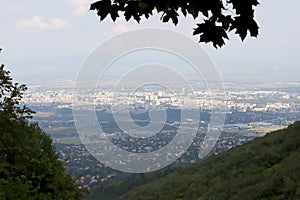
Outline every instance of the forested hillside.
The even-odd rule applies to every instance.
[[[300,122],[296,122],[285,129],[269,133],[263,137],[255,139],[243,145],[210,157],[195,164],[180,168],[160,179],[152,179],[146,176],[139,176],[136,185],[142,184],[141,186],[130,189],[125,192],[124,187],[129,186],[124,182],[118,182],[105,189],[109,191],[114,188],[124,193],[118,196],[114,196],[113,199],[128,199],[132,200],[137,199],[198,199],[266,199],[300,199]],[[106,196],[98,196],[100,198]]]

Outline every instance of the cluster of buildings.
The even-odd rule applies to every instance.
[[[108,109],[121,106],[132,109],[149,109],[147,108],[158,109],[172,107],[194,108],[199,109],[209,110],[218,105],[225,105],[227,110],[244,112],[249,111],[265,111],[284,112],[282,111],[297,112],[300,108],[300,94],[278,91],[267,91],[269,90],[256,91],[244,90],[240,91],[228,90],[224,96],[217,93],[211,93],[208,91],[194,91],[193,93],[189,93],[182,87],[182,91],[176,92],[168,90],[149,91],[136,91],[132,93],[125,90],[117,91],[74,91],[70,89],[31,91],[25,94],[23,101],[28,104],[41,105],[49,104],[64,107],[71,108],[73,104],[81,108],[87,108],[91,106],[101,109],[102,108]]]
[[[72,144],[61,144],[55,143],[59,155],[61,160],[65,160],[65,163],[67,168],[67,172],[71,174],[72,176],[76,178],[81,188],[89,189],[99,184],[100,183],[104,183],[109,181],[116,175],[116,171],[110,168],[105,167],[105,165],[101,163],[92,156],[85,147],[81,144],[76,145]]]

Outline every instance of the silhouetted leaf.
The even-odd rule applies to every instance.
[[[164,13],[163,18],[163,22],[167,22],[171,19],[176,26],[178,23],[178,16],[179,16],[177,12],[176,11],[172,9],[173,10],[169,10]]]
[[[200,35],[200,42],[202,42],[207,43],[212,42],[215,48],[223,46],[225,43],[224,39],[228,39],[228,37],[226,31],[220,26],[216,26],[215,22],[207,20],[205,20],[205,23],[199,24],[197,24],[197,28],[195,28],[193,34],[196,35]]]
[[[203,16],[202,20],[206,26],[197,27],[193,34],[195,35],[200,34],[201,37],[200,42],[212,42],[215,47],[220,47],[225,44],[224,39],[228,39],[228,32],[229,32],[235,29],[235,33],[243,40],[247,37],[248,30],[250,32],[250,36],[256,37],[258,34],[259,27],[254,20],[254,7],[260,4],[257,0],[229,0],[225,1],[221,0],[102,0],[91,4],[91,10],[96,10],[101,20],[105,19],[110,14],[113,21],[120,17],[119,12],[123,13],[127,21],[132,18],[139,23],[143,15],[147,18],[153,14],[153,10],[155,10],[159,13],[162,13],[161,20],[163,22],[167,22],[171,21],[174,25],[178,25],[178,17],[180,12],[185,16],[190,15],[195,19]],[[211,24],[207,25],[207,21],[211,21]],[[208,28],[211,30],[203,30]]]

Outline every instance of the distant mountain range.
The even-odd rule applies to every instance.
[[[198,163],[192,164],[182,167],[162,170],[157,172],[147,174],[129,175],[128,179],[113,182],[110,184],[95,189],[90,195],[90,199],[96,199],[147,200],[173,200],[177,199],[196,200],[217,200],[230,199],[234,200],[249,199],[280,199],[284,200],[293,199],[300,199],[300,122],[296,122],[285,129],[269,133],[263,137],[255,139],[243,145],[199,161]]]

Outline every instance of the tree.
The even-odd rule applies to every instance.
[[[12,82],[12,78],[10,76],[10,72],[4,69],[4,65],[1,65],[0,70],[0,199],[82,199],[83,196],[71,176],[65,173],[64,163],[59,160],[51,139],[43,130],[41,130],[37,123],[29,123],[28,121],[34,112],[25,106],[20,105],[23,93],[27,89],[25,85],[21,85]]]
[[[114,21],[120,16],[120,12],[123,13],[127,21],[132,18],[139,23],[143,16],[147,19],[152,15],[155,10],[159,13],[162,13],[161,18],[161,22],[167,22],[171,20],[173,24],[178,25],[179,14],[181,13],[185,16],[190,15],[196,20],[200,20],[201,22],[197,24],[193,31],[193,35],[200,35],[200,42],[204,42],[207,43],[212,42],[215,48],[223,46],[225,43],[225,39],[229,39],[228,34],[230,31],[235,30],[235,34],[239,35],[239,36],[243,41],[249,33],[253,37],[257,37],[259,28],[254,18],[254,8],[259,4],[258,0],[102,0],[91,4],[90,10],[96,10],[99,17],[100,15],[100,20],[104,19],[110,14],[112,20]]]
[[[23,106],[19,106],[23,94],[27,89],[26,85],[23,84],[21,85],[12,82],[12,78],[10,76],[10,72],[6,70],[4,70],[4,66],[3,63],[0,67],[0,112],[3,114],[7,115],[8,118],[15,118],[13,119],[23,118],[21,119],[31,118],[32,116],[35,112],[31,110],[24,105]]]

